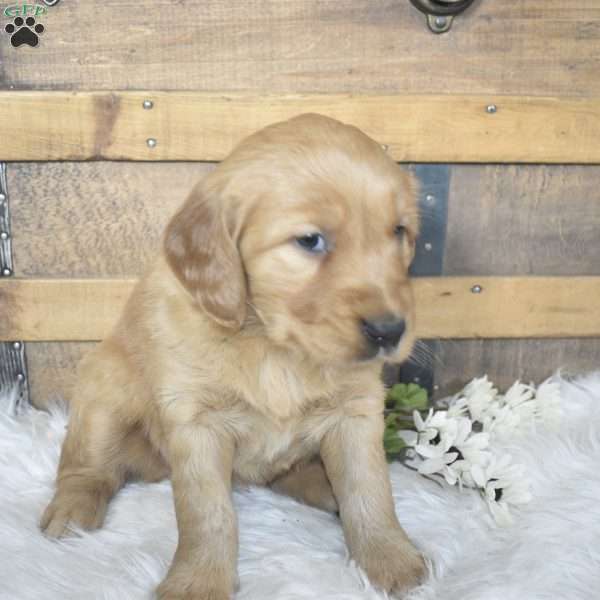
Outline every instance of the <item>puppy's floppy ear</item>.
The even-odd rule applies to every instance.
[[[219,198],[205,192],[200,184],[192,192],[183,206],[168,224],[164,240],[164,248],[167,261],[174,273],[204,311],[219,324],[226,327],[239,329],[245,320],[246,312],[246,281],[241,259],[236,243],[233,224],[227,222],[225,209]]]

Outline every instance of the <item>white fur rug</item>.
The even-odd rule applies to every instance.
[[[562,381],[564,421],[559,434],[539,431],[537,435],[516,441],[509,452],[527,467],[532,480],[533,501],[515,513],[514,525],[504,530],[494,525],[481,498],[472,491],[439,486],[395,463],[390,467],[399,518],[410,536],[434,564],[430,579],[411,595],[411,600],[527,600],[531,599],[592,600],[600,597],[600,372],[571,382]],[[14,417],[10,397],[0,397],[0,598],[8,600],[121,600],[149,598],[165,573],[176,545],[176,529],[169,483],[128,485],[112,503],[104,529],[60,542],[46,540],[37,529],[37,521],[52,492],[55,471],[66,420],[58,408],[52,415],[31,409]],[[262,489],[250,488],[235,492],[240,528],[239,572],[241,588],[235,600],[330,600],[380,599],[385,597],[368,586],[358,569],[349,563],[338,519]]]

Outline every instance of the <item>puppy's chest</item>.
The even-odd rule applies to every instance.
[[[312,419],[294,420],[284,423],[276,423],[263,416],[258,414],[246,424],[243,432],[238,437],[234,462],[234,476],[238,481],[250,483],[266,484],[287,471],[297,463],[310,458],[318,454],[320,439],[318,429]]]
[[[234,463],[234,475],[241,481],[264,484],[290,469],[293,465],[318,453],[320,439],[337,411],[334,399],[335,383],[320,372],[289,360],[289,358],[273,352],[261,355],[261,361],[244,370],[243,376],[235,380],[234,395],[241,399],[243,408],[236,429],[237,448]]]

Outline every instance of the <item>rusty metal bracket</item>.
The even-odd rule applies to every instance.
[[[25,344],[21,341],[0,343],[0,391],[17,389],[19,403],[24,402],[29,402],[29,393],[27,375],[27,366],[25,354]],[[10,218],[10,211],[6,171],[6,164],[0,161],[0,277],[11,277],[14,272],[12,250],[12,240]],[[0,311],[0,319],[3,316]]]
[[[467,9],[475,0],[410,0],[414,7],[426,15],[429,28],[433,33],[440,34],[449,31],[452,25],[454,17]]]

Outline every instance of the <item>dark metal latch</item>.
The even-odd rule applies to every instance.
[[[447,32],[451,27],[454,16],[458,15],[468,8],[475,0],[410,0],[413,5],[427,16],[428,25],[431,31],[437,34]]]

